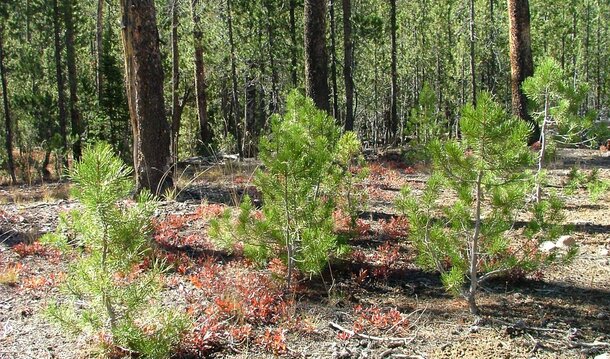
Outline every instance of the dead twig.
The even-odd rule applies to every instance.
[[[569,345],[572,348],[606,348],[610,347],[610,343],[606,342],[595,341],[593,342],[570,342]]]
[[[379,337],[373,336],[357,333],[353,331],[343,327],[340,325],[333,322],[329,322],[330,327],[348,334],[351,336],[355,336],[360,338],[365,339],[384,342],[396,342],[400,343],[401,341],[405,346],[411,342],[415,339],[415,336],[408,338],[386,337]]]

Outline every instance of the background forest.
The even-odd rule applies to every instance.
[[[462,105],[471,101],[478,90],[489,90],[509,109],[511,97],[507,2],[494,0],[458,1],[451,0],[391,1],[365,0],[330,1],[327,5],[327,47],[331,113],[349,129],[352,120],[359,137],[370,146],[381,144],[392,138],[391,124],[395,121],[399,142],[414,135],[422,113],[451,129]],[[14,145],[17,177],[26,182],[51,175],[50,161],[73,152],[77,158],[81,144],[105,140],[127,160],[132,159],[128,102],[125,94],[123,49],[121,41],[121,16],[118,1],[32,0],[8,1],[0,6],[0,35],[5,125],[12,129],[0,140],[6,150],[7,139]],[[164,75],[165,108],[174,138],[179,138],[175,159],[220,151],[252,156],[256,153],[258,135],[262,132],[270,115],[283,109],[285,97],[292,88],[304,88],[303,1],[161,0],[155,2]],[[575,86],[588,83],[589,91],[580,111],[596,110],[601,119],[608,117],[610,72],[610,4],[601,0],[531,1],[531,44],[535,66],[544,56],[554,57]],[[392,71],[392,36],[396,36],[396,71]],[[204,70],[199,81],[202,91],[196,92],[196,65]],[[198,112],[196,93],[203,97],[205,111]],[[7,175],[7,149],[0,158]],[[395,113],[391,94],[396,93]]]

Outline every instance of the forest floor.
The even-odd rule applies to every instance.
[[[353,248],[351,254],[334,262],[320,279],[302,279],[290,295],[284,294],[278,275],[284,270],[282,263],[272,262],[268,268],[256,268],[238,255],[230,255],[217,251],[206,234],[209,219],[219,214],[226,205],[232,206],[244,193],[257,194],[251,183],[251,174],[257,162],[200,165],[195,179],[187,171],[183,175],[185,188],[174,201],[161,202],[157,213],[155,238],[166,258],[175,268],[164,275],[163,299],[187,310],[196,321],[195,328],[182,344],[175,357],[258,358],[275,357],[350,358],[587,358],[610,352],[610,203],[608,195],[593,204],[584,190],[570,196],[565,195],[562,186],[571,167],[578,162],[584,169],[599,168],[602,178],[610,179],[610,157],[600,151],[584,150],[562,150],[550,173],[553,185],[566,201],[566,224],[574,225],[572,235],[580,249],[573,263],[512,281],[504,280],[487,283],[478,299],[483,317],[474,323],[465,302],[446,293],[437,274],[422,272],[415,264],[413,247],[408,240],[408,223],[396,214],[392,204],[402,185],[410,185],[416,192],[423,187],[427,176],[424,169],[410,167],[399,161],[379,159],[370,163],[371,173],[365,184],[369,199],[350,244]],[[92,336],[68,337],[44,317],[44,308],[52,301],[63,296],[58,287],[64,278],[69,257],[36,243],[40,235],[56,228],[58,213],[80,206],[67,196],[67,183],[27,187],[0,187],[0,358],[80,358],[92,356]]]

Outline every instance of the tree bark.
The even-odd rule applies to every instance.
[[[328,60],[326,48],[326,0],[305,0],[304,11],[305,77],[306,89],[306,93],[308,97],[312,98],[317,107],[327,112],[330,112],[328,78]]]
[[[350,131],[354,129],[354,118],[353,111],[354,103],[354,83],[352,70],[354,47],[352,39],[351,6],[351,0],[342,0],[343,14],[344,47],[344,77],[346,97],[346,106],[345,129],[346,131]]]
[[[60,25],[60,12],[58,2],[58,0],[53,0],[53,17],[54,39],[54,48],[55,64],[58,98],[59,126],[62,149],[62,158],[65,166],[67,166],[67,161],[66,157],[68,152],[67,129],[67,124],[65,102],[65,86],[61,56],[62,47],[60,33],[61,32]]]
[[[68,73],[69,97],[69,103],[71,126],[71,134],[73,139],[72,150],[74,160],[80,160],[82,151],[82,134],[83,130],[82,125],[81,114],[78,105],[77,82],[76,55],[75,56],[74,40],[75,36],[74,31],[75,30],[73,18],[74,6],[74,0],[65,0],[64,18],[66,29],[65,40],[66,38],[66,58]]]
[[[331,83],[332,89],[333,107],[332,116],[336,119],[337,123],[340,123],[340,113],[338,107],[338,88],[337,84],[336,53],[336,32],[335,9],[335,4],[334,0],[330,0],[330,6],[329,10],[330,14],[331,46]]]
[[[392,141],[396,140],[398,126],[397,109],[398,90],[397,81],[398,74],[397,73],[397,43],[396,34],[397,30],[396,17],[396,0],[390,0],[390,5],[391,49],[391,93],[390,112],[389,125],[388,127],[390,132],[389,136]]]
[[[297,72],[297,51],[296,28],[296,21],[295,16],[296,0],[290,0],[289,5],[289,19],[290,25],[291,47],[291,75],[293,87],[297,87],[298,83]]]
[[[470,17],[469,21],[470,43],[470,54],[471,88],[471,94],[472,104],[476,106],[476,93],[477,89],[476,82],[475,56],[475,7],[474,0],[470,0]]]
[[[156,21],[156,14],[153,0],[121,0],[120,4],[122,20],[122,35],[125,60],[126,85],[132,128],[134,135],[134,166],[136,174],[136,190],[149,189],[152,193],[161,194],[173,185],[171,174],[170,135],[170,130],[165,114],[163,86],[163,73],[159,48],[159,36]]]
[[[232,122],[230,126],[235,138],[237,145],[237,149],[240,157],[243,157],[243,142],[241,129],[244,127],[240,125],[239,114],[239,100],[236,69],[236,53],[233,32],[232,19],[231,0],[227,0],[227,21],[230,49],[230,53],[232,88]]]
[[[180,68],[179,70],[180,60],[178,45],[178,27],[179,25],[177,8],[179,0],[171,0],[170,8],[171,14],[171,64],[172,68],[171,95],[172,106],[171,111],[171,148],[172,162],[175,166],[178,161],[178,146],[179,134],[182,111],[179,94]]]
[[[269,60],[269,64],[271,71],[272,88],[271,99],[269,106],[271,113],[278,113],[279,102],[278,97],[279,97],[278,90],[279,77],[277,69],[274,51],[275,45],[275,36],[273,24],[272,22],[275,14],[273,12],[273,6],[266,2],[267,21],[266,26],[267,26],[268,46]]]
[[[212,140],[212,135],[211,128],[208,121],[207,108],[207,84],[205,72],[205,65],[203,55],[203,34],[200,22],[200,17],[198,11],[199,0],[191,0],[191,13],[193,24],[194,57],[195,67],[195,83],[197,110],[199,122],[199,138],[205,151],[210,151],[209,146]]]
[[[98,104],[100,108],[103,101],[103,77],[102,72],[103,50],[103,36],[104,4],[104,0],[98,0],[96,18],[96,35],[95,39],[96,43],[96,80],[97,94]]]
[[[532,119],[527,110],[527,99],[521,88],[522,82],[528,77],[533,76],[533,61],[531,49],[530,19],[529,4],[529,0],[508,0],[509,32],[511,75],[512,109],[513,114],[528,122],[532,123],[533,129],[529,142],[534,143],[540,139],[540,128]]]
[[[13,134],[11,117],[6,76],[6,71],[4,63],[5,54],[4,53],[4,28],[3,24],[0,24],[0,78],[2,89],[2,94],[5,124],[5,145],[7,153],[7,162],[12,184],[16,184],[17,180],[16,179],[15,168],[13,154]]]

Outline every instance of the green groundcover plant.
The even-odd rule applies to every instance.
[[[151,254],[151,219],[155,206],[155,201],[150,193],[142,192],[135,201],[126,200],[134,187],[130,171],[105,143],[84,150],[82,161],[76,164],[69,175],[74,183],[73,197],[80,201],[82,207],[61,216],[61,222],[56,232],[45,236],[42,240],[73,254],[77,258],[69,267],[67,279],[62,288],[65,295],[57,302],[49,306],[48,315],[68,331],[75,334],[84,333],[102,338],[101,342],[107,351],[119,349],[144,358],[165,358],[169,356],[173,347],[190,325],[188,318],[174,310],[161,307],[157,298],[161,288],[159,277],[162,271],[162,264],[153,260],[149,266],[143,265]]]

